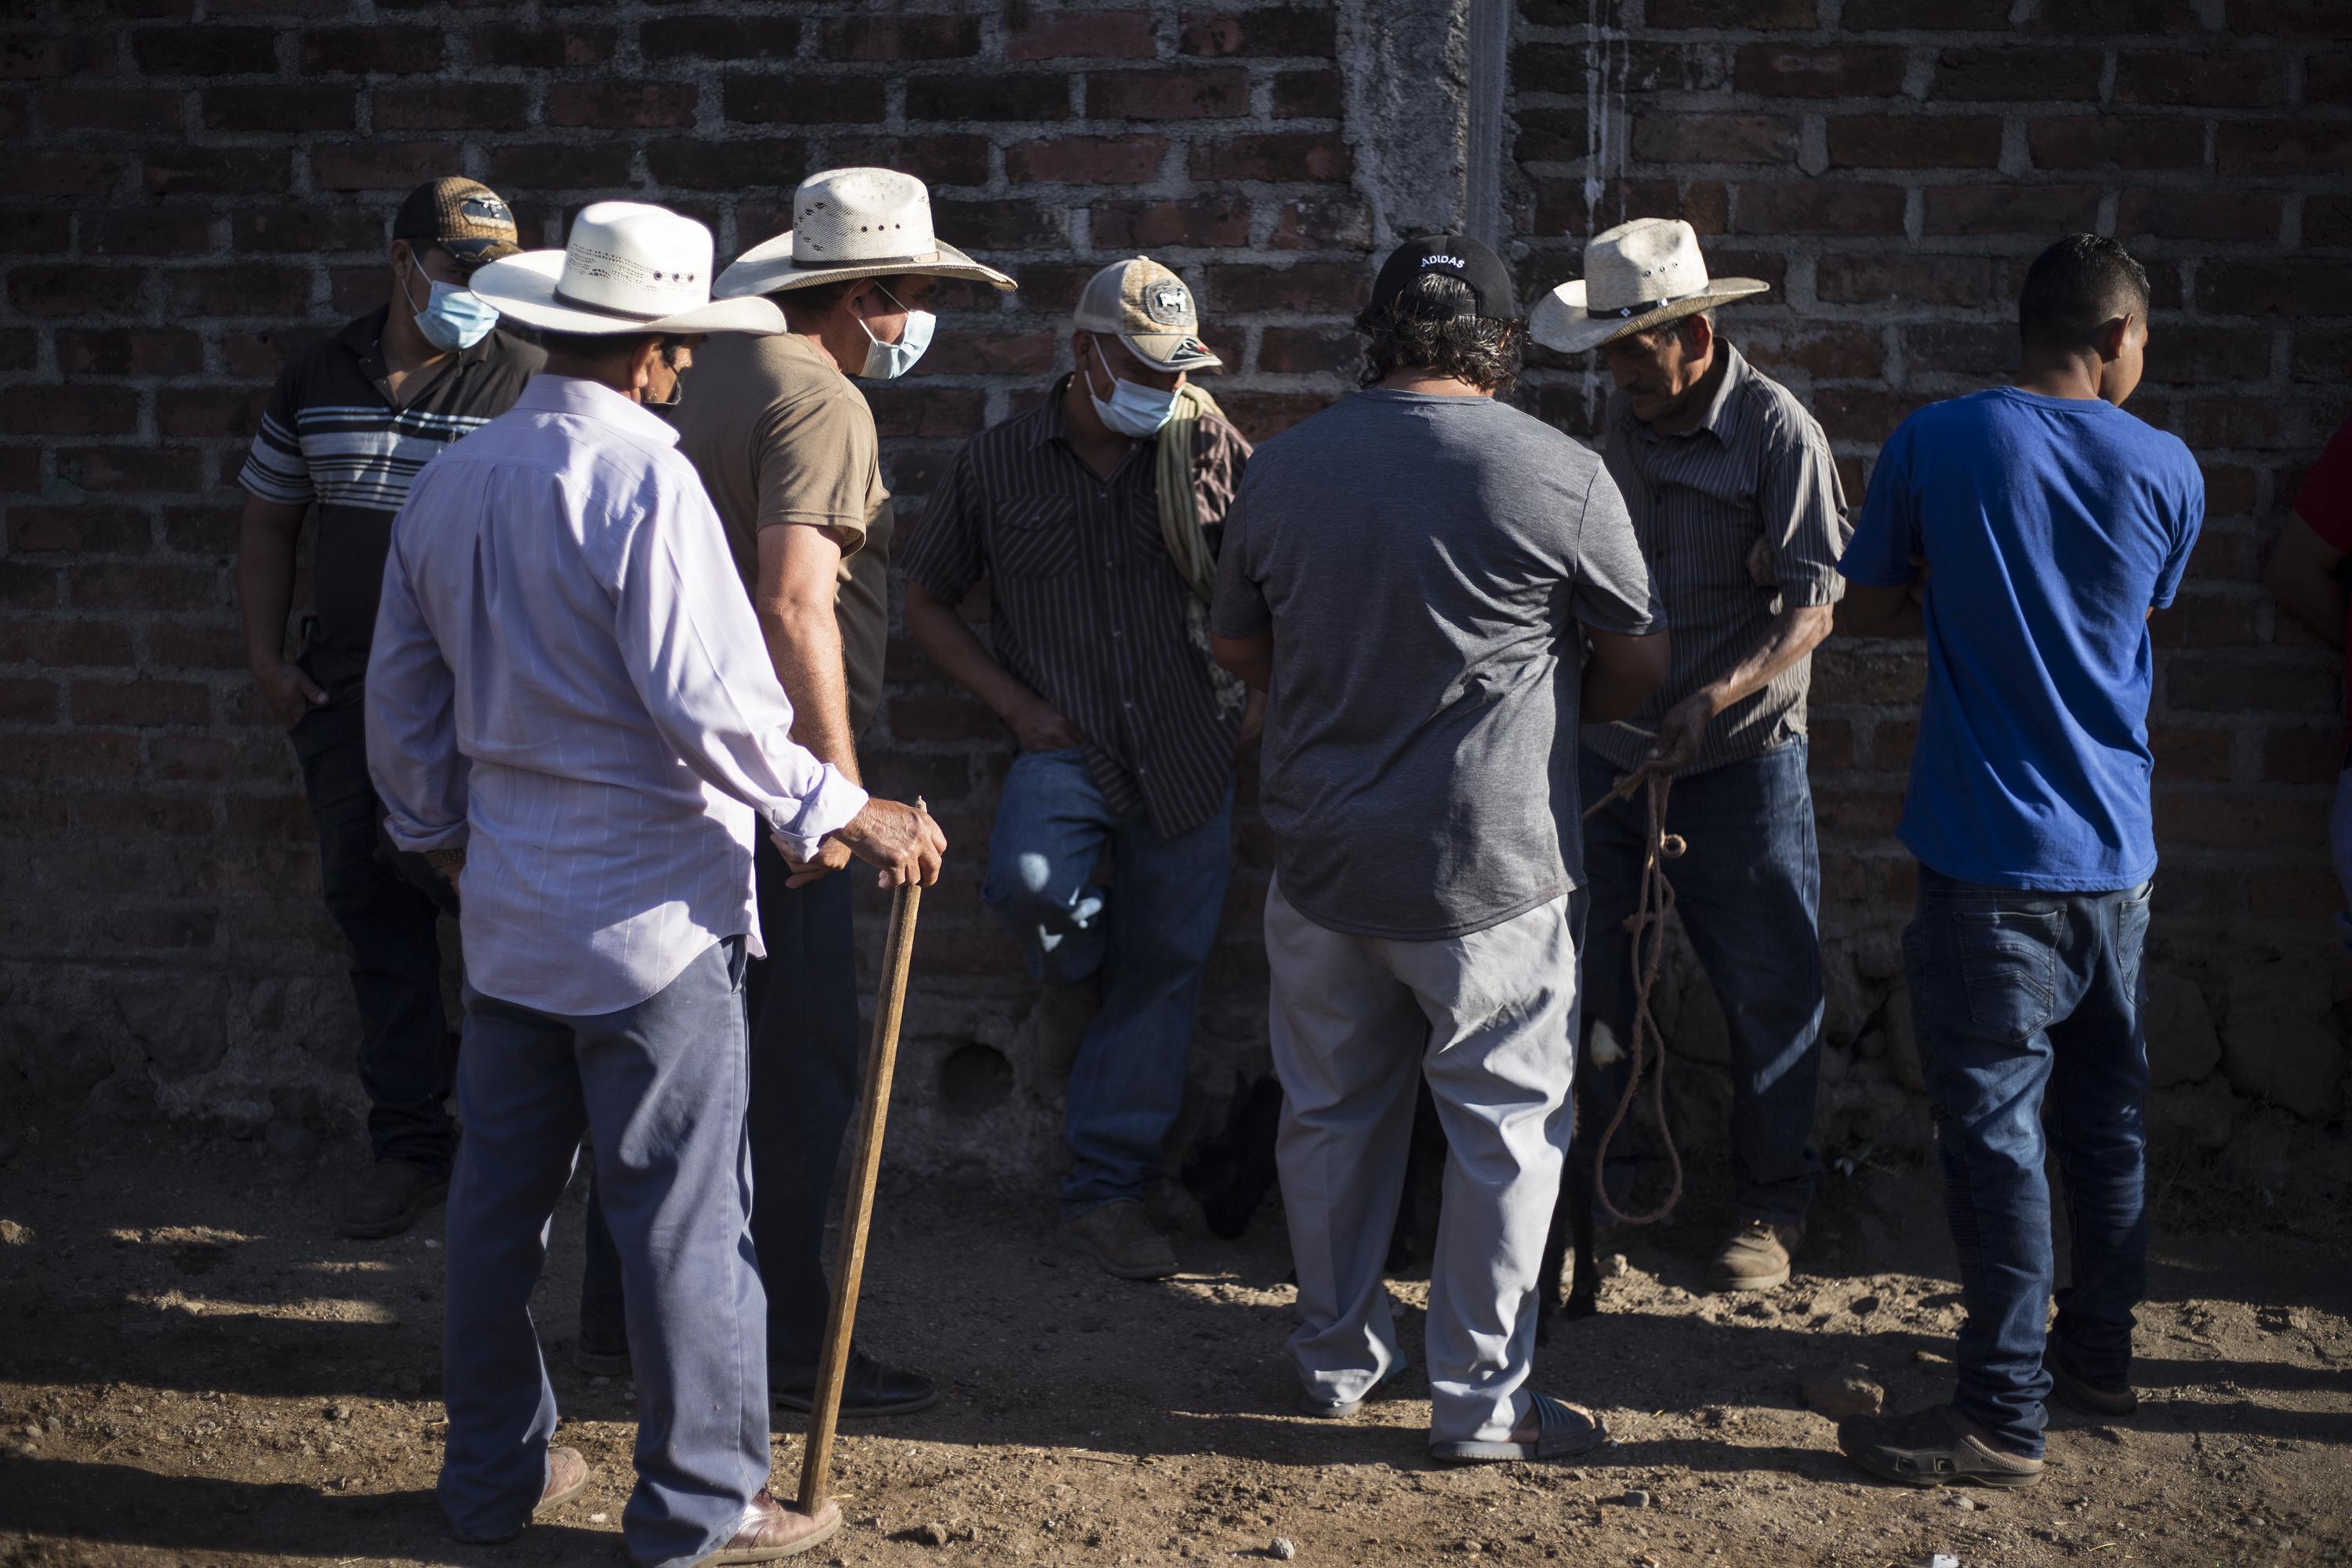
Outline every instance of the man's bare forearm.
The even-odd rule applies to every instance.
[[[789,600],[781,605],[761,606],[760,622],[773,669],[793,708],[793,739],[855,783],[862,784],[848,708],[842,641],[837,616],[830,602],[817,605]]]
[[[1036,695],[1003,668],[956,609],[910,584],[907,597],[906,614],[908,631],[925,653],[949,678],[986,703],[999,717],[1009,721],[1015,710]]]
[[[1831,605],[1802,605],[1787,607],[1775,616],[1764,637],[1749,653],[1706,688],[1716,713],[1720,713],[1761,688],[1813,650],[1831,634],[1834,614]]]
[[[279,663],[285,658],[286,626],[294,590],[296,545],[301,514],[296,510],[290,530],[284,515],[289,510],[249,500],[240,526],[236,578],[248,664],[257,669]]]

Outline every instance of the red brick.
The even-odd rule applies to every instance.
[[[143,179],[146,191],[156,195],[245,194],[284,194],[289,185],[289,156],[284,150],[256,147],[186,147],[151,148],[145,153]]]
[[[1912,373],[1939,373],[1980,377],[2013,363],[2018,352],[2018,331],[2012,321],[1907,323],[1901,330],[1906,368]]]
[[[2158,323],[2152,333],[2147,355],[2146,378],[2153,385],[2190,385],[2259,382],[2269,378],[2270,346],[2268,331],[2169,322]]]
[[[2208,462],[2200,464],[2206,488],[2206,511],[2208,519],[2251,516],[2254,510],[2255,477],[2252,470],[2240,467]]]
[[[70,695],[74,722],[79,725],[151,727],[201,725],[208,720],[209,688],[194,682],[140,679],[127,682],[79,680],[73,683]]]
[[[40,96],[42,123],[49,132],[100,131],[150,134],[176,132],[180,125],[184,94],[176,90],[110,89],[51,89]]]
[[[80,266],[18,265],[8,275],[8,298],[17,310],[29,316],[115,315],[141,297],[142,272],[131,268]]]
[[[2226,19],[2231,32],[2242,35],[2268,35],[2281,37],[2339,39],[2352,38],[2352,13],[2337,0],[2230,0]]]
[[[207,129],[246,133],[268,133],[289,136],[319,132],[349,132],[353,128],[355,98],[350,88],[341,86],[273,83],[210,88],[203,93],[203,119]]]
[[[2352,164],[2352,125],[2303,120],[2295,121],[2265,121],[2223,124],[2217,130],[2217,172],[2224,178],[2278,175],[2327,178],[2342,175]]]
[[[2193,120],[2109,115],[2046,118],[2031,121],[2027,128],[2028,145],[2035,166],[2049,169],[2093,168],[2111,164],[2123,169],[2199,168],[2203,163],[2204,127]]]
[[[184,612],[224,609],[227,603],[224,573],[215,567],[100,563],[79,565],[68,576],[73,605],[79,608]]]
[[[391,74],[428,72],[439,69],[445,58],[441,29],[416,26],[369,25],[308,29],[300,37],[300,58],[305,73],[382,72]],[[482,59],[478,52],[477,63],[499,63]]]
[[[2185,106],[2253,107],[2283,103],[2285,97],[2284,60],[2273,55],[2217,53],[2210,50],[2126,50],[2119,57],[2115,89],[2116,102]]]
[[[1202,302],[1204,310],[1214,316],[1275,310],[1307,311],[1326,315],[1352,315],[1368,291],[1370,276],[1358,265],[1327,262],[1300,262],[1286,268],[1238,263],[1212,263]]]
[[[1246,135],[1213,142],[1194,143],[1190,163],[1192,178],[1203,181],[1244,180],[1287,183],[1347,181],[1353,171],[1349,147],[1337,133],[1299,132]]]
[[[2104,63],[2101,53],[2094,49],[2063,49],[2008,46],[1977,49],[1947,49],[1939,55],[1929,89],[1930,99],[1945,100],[2095,100]]]
[[[950,76],[925,76],[909,79],[906,88],[906,115],[909,121],[1058,121],[1070,118],[1068,79],[1058,75],[1001,75],[968,72]]]
[[[2315,312],[2345,314],[2347,300],[2352,300],[2352,261],[2310,258],[2273,260],[2210,259],[2200,267],[2198,278],[2198,308],[2207,314],[2306,316]]]
[[[378,89],[373,95],[373,126],[378,132],[435,130],[519,130],[530,123],[529,89],[521,83],[440,83],[410,87]]]
[[[332,191],[382,191],[404,193],[416,184],[462,168],[462,150],[457,143],[443,141],[424,142],[317,143],[309,148],[313,181],[320,188]]]
[[[2352,52],[2313,55],[2305,57],[2303,100],[2311,104],[2341,104],[2352,100]]]
[[[78,793],[72,803],[77,830],[101,839],[210,837],[213,822],[212,802],[204,796],[157,793]]]
[[[1334,57],[1336,50],[1336,17],[1330,7],[1276,6],[1239,11],[1186,14],[1180,37],[1180,50],[1186,55],[1211,57]]]
[[[2137,189],[2125,192],[2119,202],[2116,232],[2119,237],[2155,236],[2158,237],[2237,241],[2275,239],[2280,231],[2280,204],[2277,195],[2257,191]]]
[[[478,26],[466,35],[471,58],[475,65],[530,69],[580,68],[601,66],[612,60],[617,43],[617,29],[608,26],[587,25],[568,21],[550,24],[500,23]],[[763,57],[757,41],[782,24],[690,17],[652,18],[644,23],[640,46],[648,58],[671,58],[677,35],[665,30],[677,27],[690,33],[698,24],[709,22],[746,29],[741,36],[753,47],[742,52],[730,51],[724,57],[735,61]]]
[[[2345,763],[2345,742],[2341,727],[2333,724],[2270,730],[2263,739],[2263,777],[2272,782],[2300,784],[2333,784]]]
[[[59,372],[68,375],[173,375],[189,374],[203,368],[202,342],[194,331],[179,329],[58,329],[54,345]]]
[[[1352,373],[1361,363],[1364,339],[1351,329],[1341,327],[1297,327],[1268,326],[1261,335],[1256,368],[1266,373],[1307,374]]]
[[[2326,841],[2326,807],[2317,802],[2158,790],[2155,801],[2156,829],[2159,841],[2180,846],[2206,846],[2236,849],[2317,845]]]
[[[1677,110],[1643,112],[1634,118],[1631,142],[1636,162],[1785,163],[1794,158],[1799,126],[1794,119],[1778,116],[1698,113]]]
[[[128,627],[120,623],[103,620],[37,618],[26,616],[0,617],[0,664],[31,664],[52,668],[130,667],[136,655]]]
[[[227,384],[168,387],[157,390],[155,416],[158,432],[166,437],[215,437],[249,440],[257,431],[260,410],[267,395],[263,388]]]
[[[0,79],[28,79],[65,76],[108,68],[112,59],[112,36],[95,29],[76,33],[55,27],[40,32],[0,34]]]
[[[132,51],[141,70],[150,77],[204,76],[274,73],[277,69],[277,30],[268,27],[208,25],[199,27],[143,27],[132,33]]]
[[[1722,319],[1748,359],[1771,374],[1797,371],[1818,379],[1871,379],[1882,374],[1883,359],[1880,333],[1874,329],[1842,324],[1820,324],[1800,329],[1735,331],[1729,317]]]
[[[1374,234],[1370,209],[1362,198],[1349,193],[1297,197],[1283,201],[1276,209],[1276,226],[1269,243],[1279,249],[1368,249]]]
[[[88,256],[195,258],[211,251],[213,213],[202,207],[152,207],[144,205],[114,210],[86,210],[79,216],[79,233],[81,251]]]
[[[656,139],[644,143],[649,171],[656,182],[673,188],[731,191],[752,185],[796,184],[798,173],[807,166],[805,143],[795,140],[771,138],[716,140],[698,136]]]
[[[2197,591],[2194,587],[2182,593],[2172,606],[2158,614],[2153,622],[2155,641],[2159,648],[2249,647],[2259,644],[2257,611],[2259,602],[2253,595]]]
[[[1275,72],[1270,94],[1272,117],[1278,120],[1303,119],[1339,120],[1345,117],[1344,84],[1339,71],[1332,68]]]
[[[2012,0],[1845,0],[1841,15],[1841,26],[1847,31],[1893,30],[2007,32]]]
[[[2291,371],[2292,377],[2298,382],[2352,382],[2352,329],[2327,329],[2308,325],[2298,328],[2294,338]]]
[[[1739,47],[1733,79],[1739,91],[1808,98],[1891,97],[1901,88],[1906,68],[1905,51],[1898,47],[1866,46],[1843,47],[1752,43]]]
[[[1156,135],[1059,137],[1013,143],[1005,152],[1007,177],[1016,183],[1066,183],[1112,185],[1129,184],[1151,179],[1158,173],[1167,147],[1166,138]]]
[[[1656,28],[1768,30],[1811,28],[1819,25],[1816,0],[1649,0],[1644,19],[1649,26]]]
[[[1951,167],[1992,168],[2000,163],[2002,133],[2000,121],[1988,117],[1929,115],[1861,115],[1832,117],[1827,123],[1829,157],[1832,166],[1922,168]]]
[[[941,333],[925,357],[925,366],[943,373],[1032,375],[1042,375],[1054,368],[1060,336],[1053,331],[1003,331],[965,330]]]
[[[72,247],[72,215],[69,209],[52,203],[34,206],[0,209],[0,252],[14,255],[38,255],[63,254]]]
[[[219,500],[193,507],[166,507],[164,513],[166,548],[183,554],[228,556],[236,551],[240,529],[241,503],[228,499],[229,492],[224,491]],[[244,457],[240,452],[226,455],[229,460],[222,465],[226,470],[240,466]],[[230,480],[230,475],[225,471],[223,480]]]
[[[2211,782],[2228,782],[2231,769],[2232,733],[2226,731],[2195,730],[2173,730],[2151,728],[2149,739],[2157,776],[2168,780],[2184,779]]]
[[[2179,34],[2203,30],[2191,0],[2068,0],[2064,5],[2038,6],[2027,25],[2037,33],[2074,37],[2101,43],[2121,35]]]
[[[484,177],[494,188],[540,193],[573,190],[604,190],[625,186],[630,179],[633,147],[623,141],[589,143],[509,143],[488,149]]]
[[[957,237],[954,242],[983,250],[1012,248],[1067,250],[1066,210],[1057,202],[1044,204],[997,197],[982,200],[936,200],[933,205],[939,232]]]
[[[61,448],[52,458],[59,477],[85,490],[98,493],[130,491],[183,491],[201,488],[204,481],[201,455],[187,447],[154,447],[142,445]]]
[[[111,192],[120,177],[121,160],[104,153],[41,153],[18,151],[0,163],[0,195],[58,197],[106,195]]]
[[[826,140],[828,161],[835,166],[868,165],[919,170],[930,187],[986,184],[989,177],[989,138],[966,132],[899,135],[833,133]],[[789,226],[789,217],[779,228]]]
[[[962,438],[977,433],[985,422],[986,399],[984,392],[895,384],[876,385],[866,395],[875,414],[878,434],[890,438],[940,437]],[[1018,400],[1023,407],[1034,399],[1024,397]],[[1029,268],[1024,268],[1024,293]]]
[[[730,75],[725,79],[722,96],[726,119],[736,121],[800,123],[877,123],[885,117],[884,82],[874,77],[815,77],[795,74],[772,76]]]
[[[167,309],[177,317],[203,316],[300,315],[307,311],[310,294],[310,274],[304,268],[273,264],[249,264],[234,266],[177,269],[166,274]]]
[[[1231,196],[1198,196],[1177,200],[1140,200],[1096,203],[1090,209],[1090,233],[1097,248],[1139,249],[1171,247],[1244,247],[1247,246],[1251,211],[1246,199]]]
[[[2336,247],[2352,245],[2352,195],[2319,190],[2306,195],[2303,216],[2303,238],[2306,245]]]
[[[618,81],[557,82],[549,88],[546,111],[548,123],[556,126],[586,126],[607,132],[625,129],[694,125],[699,89],[692,82]]]
[[[80,553],[119,555],[148,553],[153,531],[145,512],[131,507],[99,505],[18,505],[7,508],[6,521],[9,551],[16,553]]]
[[[1244,68],[1223,67],[1087,73],[1086,79],[1086,108],[1089,118],[1159,120],[1231,117],[1247,114],[1249,104],[1249,78]]]
[[[17,385],[0,391],[0,426],[14,435],[127,435],[136,433],[138,395],[129,388],[106,385]]]
[[[2168,659],[2164,689],[2167,703],[2175,708],[2206,711],[2238,712],[2252,710],[2286,713],[2331,711],[2337,694],[2337,673],[2327,663],[2306,659],[2261,658],[2224,660],[2202,657]]]
[[[1151,58],[1157,52],[1152,16],[1145,11],[1031,11],[1019,26],[1009,30],[1003,46],[1006,60],[1017,62],[1066,58]]]
[[[385,248],[389,214],[373,210],[313,203],[237,210],[233,218],[233,243],[237,251],[303,255]]]
[[[1803,183],[1750,183],[1740,185],[1736,226],[1739,232],[1748,234],[1898,235],[1903,231],[1905,196],[1902,189],[1889,185],[1807,182]]]
[[[884,62],[958,58],[977,55],[980,42],[979,21],[972,17],[919,15],[845,17],[824,22],[818,45],[823,57],[833,60]]]
[[[730,63],[750,60],[788,58],[796,54],[801,33],[800,20],[790,16],[681,16],[648,18],[639,27],[639,50],[648,59],[707,58]],[[561,26],[545,29],[557,36],[569,29]]]
[[[1329,406],[1330,398],[1319,395],[1251,391],[1219,391],[1216,397],[1220,405],[1245,436],[1255,443],[1265,441]]]
[[[1832,440],[1853,440],[1884,441],[1906,417],[1934,398],[1925,395],[1864,386],[1828,386],[1815,390],[1812,409]]]

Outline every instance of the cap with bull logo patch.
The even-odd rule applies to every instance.
[[[430,243],[445,250],[466,270],[521,253],[517,226],[509,205],[486,185],[464,177],[446,177],[419,185],[403,203],[395,217],[393,238]]]
[[[1373,282],[1370,301],[1358,321],[1369,330],[1375,321],[1401,309],[1408,314],[1426,314],[1412,296],[1421,277],[1429,274],[1442,275],[1465,284],[1470,292],[1474,314],[1483,319],[1517,320],[1518,311],[1510,274],[1497,254],[1475,237],[1454,233],[1442,233],[1408,239],[1389,256]]]
[[[1103,268],[1086,284],[1072,323],[1077,330],[1114,334],[1139,359],[1156,370],[1184,372],[1221,367],[1222,360],[1199,341],[1197,312],[1192,291],[1178,275],[1148,258],[1138,257]]]

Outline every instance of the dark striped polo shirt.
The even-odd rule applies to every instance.
[[[1635,418],[1623,393],[1612,395],[1603,458],[1631,511],[1637,539],[1654,574],[1672,642],[1669,678],[1625,723],[1587,728],[1583,742],[1623,772],[1643,760],[1664,712],[1756,650],[1783,606],[1830,605],[1843,593],[1836,567],[1849,533],[1842,489],[1824,434],[1793,394],[1749,366],[1736,348],[1718,338],[1728,367],[1698,426],[1687,434],[1662,435]],[[1805,734],[1810,655],[1711,721],[1688,773],[1754,757]],[[1759,584],[1747,562],[1759,539],[1769,541],[1775,584]]]
[[[990,639],[1000,665],[1063,714],[1084,737],[1090,771],[1114,811],[1147,810],[1156,832],[1168,838],[1197,827],[1223,806],[1234,753],[1239,715],[1220,710],[1205,655],[1187,629],[1191,595],[1162,544],[1156,475],[1158,440],[1136,441],[1108,479],[1097,476],[1070,447],[1063,405],[1066,375],[1040,405],[992,427],[967,444],[934,490],[901,558],[908,578],[946,604],[957,604],[984,572],[991,579]],[[1213,549],[1251,447],[1229,421],[1205,414],[1196,426],[1195,498]]]
[[[392,521],[423,465],[450,444],[507,411],[545,358],[541,350],[497,331],[451,358],[405,406],[394,404],[380,343],[389,307],[381,307],[296,356],[281,373],[238,480],[247,490],[269,502],[313,508],[316,622],[305,664],[334,698],[355,691],[373,637]]]

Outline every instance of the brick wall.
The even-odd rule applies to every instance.
[[[331,1112],[349,1078],[351,1016],[288,751],[247,682],[228,579],[238,496],[229,486],[268,382],[288,353],[382,298],[389,208],[415,180],[457,169],[488,180],[546,243],[583,203],[613,195],[666,201],[709,221],[725,255],[778,230],[797,178],[827,163],[890,162],[931,182],[943,234],[1021,276],[1019,295],[952,294],[938,343],[912,380],[875,393],[891,480],[911,511],[956,442],[1034,397],[1066,355],[1065,314],[1088,269],[1143,247],[1191,278],[1234,372],[1213,389],[1253,434],[1295,421],[1350,383],[1349,314],[1375,248],[1437,210],[1429,121],[1462,112],[1459,60],[1391,58],[1395,40],[1466,0],[834,3],[410,4],[404,0],[44,0],[0,28],[0,1100],[23,1107],[99,1091],[231,1121]],[[2215,517],[2181,606],[2161,621],[2158,728],[2168,860],[2162,941],[2227,1029],[2232,987],[2286,971],[2308,1028],[2336,999],[2325,925],[2335,902],[2318,847],[2333,759],[2333,664],[2277,621],[2254,578],[2294,473],[2352,400],[2347,13],[2320,0],[2044,0],[2089,32],[2010,22],[2012,0],[1526,1],[1515,19],[1509,228],[1530,283],[1568,275],[1582,234],[1625,213],[1680,211],[1777,291],[1726,325],[1819,410],[1858,489],[1872,447],[1906,408],[2000,373],[2018,260],[2057,228],[2095,226],[2127,237],[2159,277],[2159,338],[2143,411],[2189,437],[2209,466]],[[1049,1156],[1057,1088],[1036,1063],[1031,993],[974,893],[1004,739],[901,641],[870,767],[885,788],[928,795],[962,853],[926,912],[900,1153],[1005,1172]],[[1842,1045],[1869,1055],[1905,875],[1891,840],[1916,659],[1901,647],[1837,647],[1823,657],[1816,739]],[[1269,847],[1245,811],[1231,910],[1203,1023],[1205,1099],[1263,1037],[1255,915]],[[1595,405],[1588,367],[1553,362],[1530,372],[1529,404],[1580,431]]]

